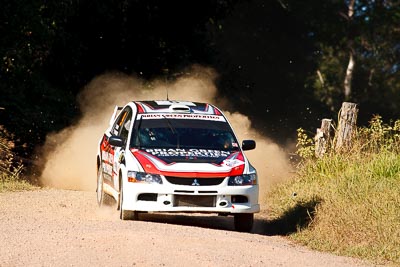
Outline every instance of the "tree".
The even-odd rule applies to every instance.
[[[314,89],[315,97],[335,113],[343,100],[360,103],[364,116],[369,118],[372,113],[380,113],[385,116],[394,118],[400,116],[399,104],[400,90],[399,70],[400,62],[400,33],[398,21],[400,16],[400,4],[396,1],[374,0],[318,1],[310,0],[306,3],[295,1],[288,1],[287,6],[295,16],[304,16],[304,14],[315,14],[307,19],[305,23],[309,37],[313,42],[315,49],[312,56],[316,66],[315,72],[306,79],[306,87]]]

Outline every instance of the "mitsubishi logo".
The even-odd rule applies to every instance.
[[[190,185],[195,186],[200,186],[199,181],[198,183],[197,179],[194,179],[193,183]]]

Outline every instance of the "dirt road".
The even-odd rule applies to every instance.
[[[0,266],[369,266],[352,258],[340,257],[324,253],[315,252],[294,244],[279,236],[267,236],[260,218],[257,222],[254,234],[232,232],[232,217],[226,217],[195,215],[168,215],[142,214],[139,221],[120,221],[116,210],[110,208],[101,210],[97,207],[95,193],[89,192],[58,190],[51,189],[25,192],[7,193],[0,194]]]

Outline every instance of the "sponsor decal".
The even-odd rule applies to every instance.
[[[189,163],[191,164],[184,163],[179,165],[179,163],[172,163],[168,164],[150,153],[141,150],[133,149],[131,151],[143,168],[145,172],[164,175],[166,176],[185,177],[199,178],[220,177],[234,176],[243,174],[245,163],[242,153],[238,152],[233,153],[219,165],[215,164],[208,164],[206,168],[203,164],[200,169],[197,168],[196,163]],[[228,167],[227,160],[231,166]]]
[[[105,175],[105,179],[111,180],[111,178],[113,174],[113,167],[115,164],[114,160],[114,156],[115,152],[113,148],[108,142],[108,137],[104,134],[100,149],[101,151],[101,156],[103,164],[102,163],[103,169],[103,171]]]
[[[229,151],[209,150],[205,149],[180,149],[176,148],[174,149],[170,148],[172,149],[145,149],[146,152],[154,156],[161,157],[197,157],[212,158],[227,157],[231,154],[230,153]]]
[[[223,161],[223,164],[229,167],[233,167],[243,164],[243,161],[236,159],[227,159]]]
[[[166,113],[160,114],[162,113],[158,113],[156,114],[138,114],[137,116],[137,120],[142,119],[166,119],[164,118],[173,119],[192,119],[199,120],[218,121],[224,122],[226,121],[224,117],[222,116],[215,115],[195,114],[174,114]]]

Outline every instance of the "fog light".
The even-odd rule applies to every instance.
[[[219,206],[223,207],[227,206],[228,202],[227,204],[227,201],[221,201],[219,204]]]

